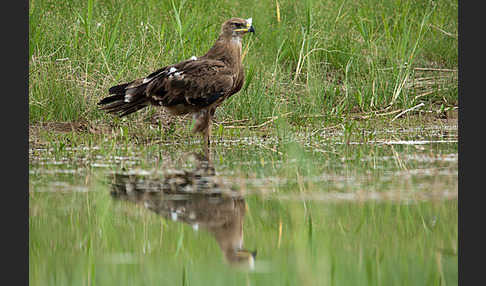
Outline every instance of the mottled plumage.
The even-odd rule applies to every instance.
[[[145,77],[134,80],[130,82],[114,86],[109,89],[110,96],[103,99],[98,103],[102,109],[122,117],[137,111],[149,105],[165,107],[171,114],[180,115],[193,113],[195,121],[193,132],[200,132],[204,134],[206,152],[208,152],[211,120],[216,108],[226,99],[240,90],[244,81],[244,71],[241,61],[241,37],[248,32],[254,32],[251,19],[231,18],[222,24],[221,32],[217,40],[207,53],[200,57],[194,57],[173,65],[166,66]]]

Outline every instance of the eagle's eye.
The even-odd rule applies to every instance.
[[[236,28],[240,28],[244,26],[243,24],[239,23],[233,23],[233,26]]]

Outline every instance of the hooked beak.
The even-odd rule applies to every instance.
[[[250,19],[246,19],[246,28],[236,29],[233,31],[239,31],[250,32],[255,33],[255,29],[254,28],[252,25],[252,18],[248,18]]]
[[[247,20],[246,18],[247,26],[248,30],[246,31],[250,32],[255,33],[255,30],[253,26],[252,25],[252,18],[248,18]]]
[[[250,252],[253,258],[255,259],[257,254],[257,250],[255,249],[254,251]]]

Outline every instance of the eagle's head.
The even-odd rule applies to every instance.
[[[235,251],[230,253],[225,253],[225,257],[228,262],[229,262],[231,266],[242,269],[253,270],[255,270],[255,262],[257,253],[256,249],[255,251],[251,251],[244,249],[239,249]]]
[[[231,18],[223,23],[222,25],[222,29],[221,33],[226,36],[229,37],[241,37],[245,34],[249,32],[255,32],[254,28],[252,25],[252,18],[247,19],[237,18]]]

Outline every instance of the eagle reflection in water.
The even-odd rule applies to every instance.
[[[194,154],[196,161],[196,167],[190,171],[179,171],[170,173],[161,178],[149,178],[138,175],[115,174],[112,186],[111,194],[114,199],[129,201],[141,205],[165,218],[191,225],[196,232],[200,227],[213,235],[224,255],[226,261],[232,266],[254,270],[256,251],[249,251],[243,248],[243,225],[246,208],[246,204],[243,196],[219,180],[215,174],[214,167],[202,155]]]

